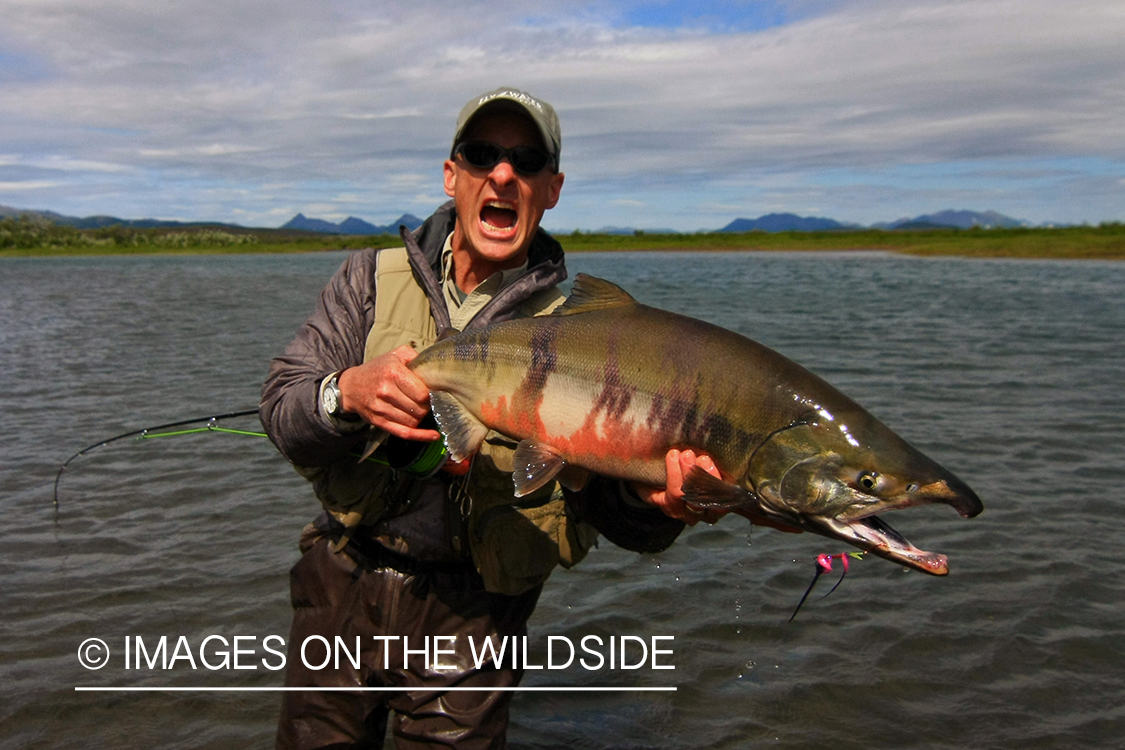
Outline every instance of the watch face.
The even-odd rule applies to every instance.
[[[326,413],[330,415],[335,415],[338,409],[338,390],[330,385],[329,387],[326,387],[323,393],[323,405]]]

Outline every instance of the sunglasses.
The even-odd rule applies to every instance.
[[[519,146],[509,149],[484,141],[465,141],[457,145],[453,153],[454,159],[459,153],[471,167],[482,169],[491,169],[505,157],[517,173],[527,176],[536,175],[549,166],[556,167],[554,158],[544,150],[534,146]]]

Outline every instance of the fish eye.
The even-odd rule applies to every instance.
[[[858,481],[862,488],[869,491],[874,489],[877,487],[879,478],[877,473],[868,471],[869,472],[864,472],[859,476]]]

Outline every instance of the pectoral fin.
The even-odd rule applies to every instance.
[[[451,459],[455,462],[463,461],[474,454],[479,448],[489,430],[463,404],[446,391],[432,391],[430,397],[431,408],[442,434]]]
[[[726,482],[710,474],[698,466],[692,466],[683,482],[684,502],[689,505],[698,508],[734,509],[752,502],[755,496],[741,487]]]
[[[513,455],[513,480],[516,498],[526,496],[553,480],[567,465],[561,455],[551,445],[525,440],[519,443]]]

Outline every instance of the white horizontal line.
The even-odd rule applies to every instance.
[[[465,691],[492,692],[675,692],[678,687],[621,687],[603,686],[581,687],[549,687],[545,686],[515,687],[469,687],[465,686],[435,687],[416,686],[408,687],[216,687],[173,687],[75,686],[75,692],[296,692],[300,691],[311,692],[442,692]]]

